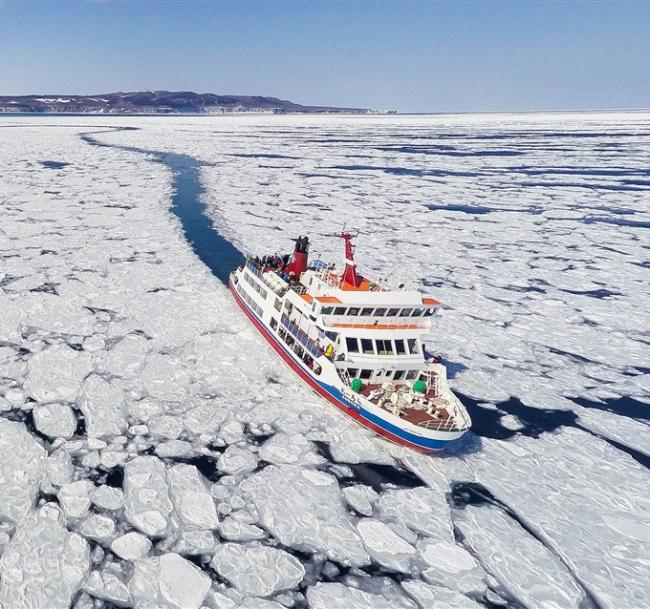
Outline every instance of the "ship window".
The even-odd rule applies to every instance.
[[[271,318],[270,323],[271,328],[275,330],[277,329],[277,321],[275,318]]]
[[[359,314],[360,309],[352,307],[348,309],[348,315],[353,316],[358,316]]]
[[[386,312],[386,308],[376,308],[375,311],[374,315],[380,317],[381,317],[385,316]]]
[[[418,371],[416,370],[408,370],[406,374],[406,379],[409,380],[415,379],[418,373]]]
[[[346,308],[344,307],[336,307],[334,310],[334,314],[337,315],[345,315],[346,311]]]
[[[411,315],[412,311],[412,309],[408,308],[403,308],[400,313],[400,317],[408,317]]]
[[[433,315],[434,311],[433,307],[428,309],[426,309],[424,313],[425,316],[429,316]]]
[[[373,308],[362,308],[361,311],[360,315],[363,316],[371,316],[373,311]]]
[[[415,354],[419,353],[419,349],[417,341],[417,339],[407,339],[408,349],[411,354]]]
[[[418,317],[423,315],[424,311],[421,309],[419,308],[415,308],[417,309],[413,309],[412,317]]]
[[[360,379],[364,379],[366,380],[371,378],[372,374],[372,370],[371,370],[364,369],[360,371],[359,377]]]
[[[322,307],[321,312],[324,315],[328,315],[332,314],[333,310],[333,307],[327,306],[326,307]]]
[[[427,376],[424,374],[420,374],[419,379],[421,381],[427,382]]]
[[[358,338],[346,337],[346,341],[347,351],[350,353],[358,353],[359,351]]]
[[[389,308],[386,315],[389,317],[393,317],[397,315],[399,310],[400,309],[395,308],[391,308],[390,310]]]
[[[405,372],[406,371],[400,370],[396,370],[394,374],[394,380],[400,380],[404,378]]]
[[[365,354],[374,354],[373,343],[371,339],[361,339],[361,344],[362,352]]]
[[[401,355],[405,354],[405,347],[404,340],[400,339],[396,339],[398,340],[395,340],[395,347],[397,355]]]
[[[378,355],[390,355],[393,353],[392,348],[392,344],[390,340],[380,340],[382,339],[376,341],[377,351]]]
[[[348,370],[348,374],[350,378],[356,378],[358,375],[358,369],[353,369],[349,368]]]
[[[392,376],[392,371],[390,370],[386,370],[385,373],[385,377],[387,378],[391,378]]]
[[[328,331],[326,331],[325,334],[331,341],[335,342],[337,339],[337,333]]]
[[[281,311],[281,300],[276,298],[274,305],[276,309],[276,310]]]

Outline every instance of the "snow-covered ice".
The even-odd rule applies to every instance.
[[[124,475],[125,507],[125,516],[132,525],[151,537],[160,537],[166,534],[170,525],[170,515],[173,509],[169,494],[169,486],[167,480],[165,464],[155,457],[137,457],[126,464]]]
[[[195,466],[179,464],[169,468],[167,472],[169,484],[170,495],[176,511],[182,522],[184,527],[191,529],[215,529],[218,524],[218,518],[214,501]]]
[[[295,588],[301,581],[305,574],[305,570],[298,560],[283,550],[262,546],[225,543],[217,547],[211,565],[219,574],[230,582],[244,595],[266,597],[283,590]]]
[[[38,608],[67,609],[73,596],[87,576],[90,564],[88,543],[76,533],[71,533],[65,528],[60,510],[54,504],[46,504],[38,510],[27,515],[18,526],[0,561],[0,606],[13,609],[33,609]]]
[[[116,538],[111,544],[111,549],[115,554],[124,559],[132,561],[146,557],[152,545],[151,541],[147,537],[140,533],[133,531]]]
[[[167,553],[157,557],[147,558],[136,562],[133,574],[128,584],[128,589],[131,595],[134,609],[199,609],[210,587],[210,578],[192,563],[175,553]]]
[[[350,518],[342,503],[338,484],[335,478],[322,472],[303,469],[289,465],[276,466],[272,465],[244,481],[241,486],[242,496],[254,504],[260,515],[260,524],[283,544],[301,551],[321,551],[331,559],[346,565],[360,566],[370,563],[360,537],[351,524]]]
[[[0,591],[1,609],[86,609],[117,606],[151,609],[271,609],[306,605],[311,609],[475,609],[489,603],[531,608],[649,609],[648,459],[648,264],[650,116],[649,112],[527,114],[523,115],[131,117],[1,117],[0,122]],[[361,266],[383,276],[399,258],[405,280],[431,292],[446,305],[427,340],[449,365],[451,383],[473,411],[475,433],[442,458],[422,456],[386,443],[342,417],[297,381],[243,318],[219,280],[200,262],[169,207],[176,186],[170,162],[203,185],[201,199],[217,230],[246,254],[283,250],[297,234],[310,234],[313,252],[338,255],[340,246],[328,236],[343,222],[361,231],[356,254]],[[99,142],[152,152],[92,146],[80,138],[87,131]],[[43,158],[68,163],[55,171],[41,166]],[[156,150],[189,157],[156,159]]]
[[[46,452],[40,444],[29,433],[23,424],[0,419],[0,520],[6,520],[17,523],[28,514],[34,503],[38,491],[40,479],[45,466]]]
[[[415,552],[415,548],[398,535],[386,524],[375,519],[368,518],[360,520],[357,524],[357,529],[370,556],[380,565],[387,569],[405,573],[409,573],[411,560]]]

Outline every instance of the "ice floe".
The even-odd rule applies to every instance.
[[[47,454],[39,442],[35,440],[22,423],[8,421],[0,418],[0,493],[0,520],[7,520],[17,523],[27,514],[32,507],[37,494],[43,470],[46,465],[46,458]]]
[[[126,464],[124,471],[124,488],[125,494],[124,501],[126,518],[135,527],[150,537],[160,537],[166,534],[170,525],[170,515],[173,509],[169,494],[165,464],[155,457],[138,457]]]
[[[242,495],[254,504],[260,515],[260,524],[285,545],[303,551],[320,551],[326,554],[330,559],[345,565],[359,566],[369,564],[370,560],[359,536],[354,529],[340,498],[338,483],[335,478],[322,472],[305,470],[289,465],[276,466],[272,465],[247,479],[241,486]]]
[[[282,590],[295,588],[300,582],[305,574],[304,568],[298,560],[283,550],[262,546],[227,543],[218,545],[211,563],[212,567],[223,577],[235,586],[239,591],[248,596],[268,597]]]
[[[192,529],[212,529],[218,527],[218,518],[214,501],[195,466],[179,464],[168,469],[169,492],[176,511],[182,522],[184,527]]]
[[[152,545],[151,541],[147,537],[140,533],[132,531],[114,539],[111,545],[111,549],[115,554],[124,559],[132,561],[146,557]]]
[[[47,504],[30,514],[22,520],[0,559],[0,604],[7,609],[68,609],[72,599],[86,577],[90,566],[88,543],[76,533],[71,533],[65,528],[60,510],[54,504]]]
[[[70,406],[63,404],[50,403],[34,408],[33,413],[34,422],[36,429],[42,433],[52,438],[62,437],[63,438],[71,438],[77,427],[77,420]]]
[[[398,535],[387,525],[381,521],[369,518],[364,518],[357,523],[356,527],[370,556],[380,565],[387,569],[409,574],[411,561],[416,549]]]
[[[159,556],[135,561],[133,574],[128,583],[128,589],[131,595],[134,609],[199,609],[210,587],[210,578],[190,562],[175,553],[169,553]]]

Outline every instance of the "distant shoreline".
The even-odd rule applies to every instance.
[[[402,112],[385,111],[346,112],[342,111],[326,112],[267,112],[243,111],[211,113],[207,112],[173,112],[169,113],[159,112],[148,113],[144,112],[46,112],[34,111],[20,112],[0,111],[0,117],[92,117],[115,118],[123,117],[127,118],[140,117],[178,118],[195,117],[210,118],[219,117],[256,116],[281,117],[300,116],[347,116],[370,117],[382,116],[386,117],[427,116],[504,115],[561,114],[620,113],[639,113],[650,112],[650,108],[612,108],[545,110],[527,110],[471,111]]]

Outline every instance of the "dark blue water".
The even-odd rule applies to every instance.
[[[147,150],[131,147],[103,144],[91,136],[96,132],[82,134],[82,140],[94,146],[120,149],[152,156],[156,162],[162,163],[171,169],[174,177],[171,210],[179,219],[186,237],[196,255],[224,284],[228,285],[230,272],[245,261],[244,255],[229,241],[220,235],[214,228],[212,219],[205,213],[205,206],[201,199],[204,190],[200,181],[199,170],[202,165],[199,161],[187,155]]]
[[[69,165],[69,163],[65,162],[56,161],[48,160],[44,160],[46,161],[41,161],[41,163],[44,167],[57,170],[57,169],[61,169]]]

